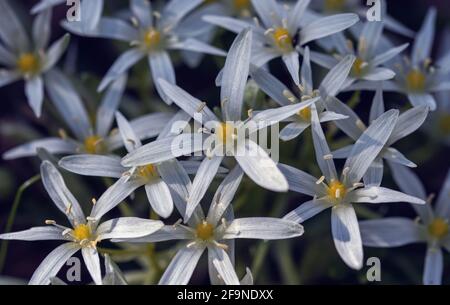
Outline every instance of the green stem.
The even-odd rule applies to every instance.
[[[15,219],[20,202],[24,191],[29,187],[41,179],[40,173],[26,181],[21,185],[16,193],[13,204],[10,211],[5,230],[5,234],[11,231],[14,224]],[[0,275],[3,270],[8,249],[8,244],[9,244],[8,240],[4,240],[1,245],[0,250]]]

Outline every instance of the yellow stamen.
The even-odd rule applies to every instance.
[[[236,136],[237,131],[233,124],[228,122],[226,123],[220,123],[220,124],[216,129],[216,133],[219,139],[223,144],[230,143],[234,140],[234,136]]]
[[[205,241],[210,240],[213,238],[214,234],[214,226],[209,223],[205,221],[204,221],[196,226],[196,234],[197,238],[198,238]]]
[[[446,135],[450,135],[450,116],[448,113],[447,115],[443,115],[439,120],[439,128],[445,136]]]
[[[356,77],[362,77],[365,72],[367,65],[367,64],[365,61],[358,57],[359,58],[356,58],[351,71],[352,75]]]
[[[331,12],[341,11],[344,9],[346,2],[346,0],[326,0],[324,6],[325,4],[325,10]]]
[[[449,226],[447,221],[441,218],[436,218],[431,222],[433,223],[429,224],[428,229],[429,234],[436,238],[440,239],[446,236],[449,232]]]
[[[24,74],[34,74],[40,71],[40,62],[38,56],[32,53],[24,53],[20,55],[18,60],[17,61],[17,66],[20,71]]]
[[[273,30],[272,35],[276,46],[283,51],[291,51],[293,47],[292,45],[293,43],[292,38],[289,33],[287,29],[283,27],[280,27]]]
[[[139,177],[147,181],[150,181],[154,179],[159,177],[159,175],[156,166],[155,166],[151,164],[139,167],[138,167],[136,172]]]
[[[406,84],[407,88],[411,91],[420,92],[425,90],[426,82],[426,77],[424,73],[417,69],[413,69],[407,74],[406,79]]]
[[[87,153],[92,154],[102,154],[107,152],[107,148],[105,142],[100,136],[94,135],[91,136],[87,137],[84,142],[84,148]]]
[[[144,39],[143,37],[145,47],[148,49],[152,50],[157,48],[159,45],[161,41],[161,36],[160,32],[153,28],[150,28],[144,35]]]
[[[80,224],[75,227],[73,231],[73,237],[79,242],[83,241],[84,240],[90,240],[92,237],[92,233],[91,229],[88,225],[84,224]]]
[[[340,201],[345,197],[347,190],[343,183],[337,180],[332,180],[328,187],[327,193],[330,198],[335,201]]]
[[[309,122],[311,119],[311,108],[309,107],[305,107],[307,108],[304,108],[297,113],[300,118],[304,120]]]
[[[249,9],[250,7],[250,0],[233,0],[233,6],[236,10],[240,11]]]

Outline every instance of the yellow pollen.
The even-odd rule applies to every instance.
[[[327,192],[329,197],[333,200],[337,200],[338,201],[342,200],[345,196],[347,191],[345,186],[344,185],[344,184],[337,180],[334,180],[329,184]]]
[[[155,28],[150,28],[144,35],[144,42],[145,46],[149,49],[154,49],[158,47],[161,41],[161,36],[160,32],[154,29]]]
[[[92,236],[91,228],[88,225],[84,224],[80,224],[75,227],[73,231],[73,235],[76,240],[80,242],[84,240],[90,240]]]
[[[450,114],[445,114],[447,115],[443,115],[439,120],[439,129],[441,130],[444,135],[450,135]]]
[[[196,226],[196,234],[197,238],[201,239],[205,241],[212,239],[214,235],[214,226],[209,223],[205,221],[204,221]]]
[[[142,166],[137,168],[137,175],[141,178],[147,181],[149,181],[155,178],[158,178],[159,176],[156,166],[150,164],[148,165]]]
[[[292,38],[289,33],[287,29],[282,27],[279,27],[274,30],[272,34],[274,40],[277,47],[284,51],[289,51],[293,49],[292,42],[293,44]]]
[[[357,77],[361,77],[364,74],[366,66],[366,62],[360,58],[358,57],[353,64],[351,72],[353,76]]]
[[[446,236],[449,232],[449,226],[447,221],[441,218],[435,218],[431,224],[429,224],[428,229],[429,234],[436,238],[440,239]]]
[[[344,9],[346,2],[346,0],[326,0],[325,3],[325,10],[328,11],[332,12],[341,11]]]
[[[311,108],[309,107],[307,107],[301,110],[297,113],[298,115],[299,116],[304,120],[309,122],[311,119]]]
[[[107,152],[107,148],[105,142],[100,136],[94,135],[91,136],[87,137],[84,142],[84,148],[87,153],[92,154],[102,154]]]
[[[30,53],[25,53],[21,55],[20,55],[18,60],[17,61],[17,66],[20,71],[24,74],[34,74],[38,72],[40,68],[40,65],[38,56],[34,54]]]
[[[415,69],[413,69],[407,74],[406,79],[406,83],[407,89],[412,90],[410,91],[420,92],[425,90],[426,82],[426,77],[424,73],[419,70]]]
[[[250,0],[233,0],[233,5],[235,9],[240,11],[241,10],[245,10],[250,8]]]
[[[221,123],[217,128],[216,133],[220,141],[224,144],[229,143],[233,141],[233,138],[236,134],[236,129],[232,123]]]

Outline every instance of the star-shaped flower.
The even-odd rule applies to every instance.
[[[6,68],[0,68],[0,88],[21,79],[25,80],[25,92],[30,106],[37,117],[40,117],[44,98],[44,85],[48,86],[51,81],[49,74],[65,51],[69,42],[70,36],[66,35],[55,42],[49,48],[48,45],[51,34],[51,11],[47,10],[36,16],[32,29],[32,39],[31,41],[21,22],[8,3],[8,1],[1,1],[0,6],[0,64]]]
[[[94,281],[98,285],[102,285],[102,279],[97,244],[103,240],[115,238],[125,239],[142,237],[161,229],[163,225],[162,221],[149,220],[131,217],[118,218],[99,223],[100,218],[96,211],[104,211],[102,207],[95,204],[89,217],[85,216],[78,202],[66,186],[61,175],[53,164],[48,161],[44,161],[41,166],[41,174],[44,185],[49,195],[59,210],[67,216],[72,228],[66,227],[58,224],[52,220],[45,220],[48,226],[32,228],[28,230],[12,233],[1,234],[0,239],[33,241],[48,240],[61,240],[66,242],[56,248],[46,257],[35,271],[29,283],[33,285],[48,284],[70,257],[81,249],[86,266]]]
[[[397,247],[413,243],[427,243],[427,249],[423,277],[423,283],[426,285],[441,285],[443,269],[443,258],[442,247],[450,252],[450,236],[449,232],[450,210],[450,171],[449,171],[441,191],[437,199],[434,209],[431,207],[431,203],[421,206],[413,205],[416,211],[419,216],[420,222],[401,217],[391,217],[382,219],[362,221],[360,223],[363,245],[371,247]],[[400,166],[396,164],[392,164],[393,174],[396,181],[402,190],[404,192],[426,200],[427,196],[423,185],[416,175],[408,168]]]
[[[360,181],[376,157],[383,148],[393,130],[398,118],[398,110],[391,110],[385,113],[372,123],[357,141],[345,163],[342,175],[338,176],[333,159],[321,127],[316,109],[313,104],[312,109],[312,125],[314,145],[318,164],[323,174],[321,178],[317,179],[304,172],[288,166],[279,166],[288,179],[291,190],[315,197],[286,215],[284,219],[295,221],[301,223],[328,208],[332,208],[331,221],[333,238],[336,249],[343,260],[348,266],[354,269],[360,269],[363,265],[363,251],[360,232],[357,217],[353,205],[355,203],[408,202],[418,204],[424,204],[423,200],[384,187],[366,186]]]

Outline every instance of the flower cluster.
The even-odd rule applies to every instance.
[[[359,271],[364,265],[363,247],[394,247],[416,242],[428,243],[423,284],[440,284],[443,267],[442,247],[450,252],[450,173],[433,209],[422,184],[412,169],[418,166],[396,147],[397,142],[411,135],[424,125],[433,134],[433,121],[448,129],[443,145],[448,144],[450,73],[450,54],[445,47],[436,61],[431,59],[437,12],[431,7],[419,32],[415,33],[387,14],[386,1],[379,1],[381,21],[367,21],[357,1],[195,0],[150,1],[132,0],[123,10],[111,12],[109,5],[117,1],[83,0],[79,9],[80,21],[61,20],[59,25],[67,34],[50,44],[52,15],[65,1],[41,0],[30,10],[35,19],[29,32],[10,1],[0,1],[0,87],[21,79],[25,80],[25,95],[36,117],[41,119],[43,106],[58,118],[59,136],[39,138],[3,152],[3,160],[37,156],[40,161],[40,178],[51,200],[67,218],[69,226],[44,218],[45,225],[18,232],[1,234],[0,239],[34,241],[57,240],[62,242],[42,262],[31,277],[30,284],[65,284],[57,276],[69,258],[79,251],[95,284],[126,284],[130,279],[113,261],[115,253],[131,253],[159,284],[188,284],[203,253],[207,252],[210,284],[254,284],[253,275],[248,267],[241,280],[235,265],[235,242],[239,239],[275,240],[297,238],[304,234],[304,222],[327,209],[331,209],[331,232],[337,254],[348,267]],[[70,44],[70,35],[79,40],[105,39],[115,43],[122,52],[103,77],[95,84],[98,92],[91,92],[70,66],[70,58],[76,64],[76,44]],[[242,189],[259,193],[269,191],[275,194],[293,192],[311,197],[290,212],[236,217],[240,206],[260,205],[248,196],[240,196]],[[176,68],[185,65],[193,69],[200,66],[203,59],[219,63],[220,72],[200,87],[218,88],[218,99],[204,102],[183,85]],[[358,221],[357,212],[361,203],[411,203],[419,216],[419,221],[394,217]],[[88,175],[108,184],[101,196],[87,205],[79,202],[66,185],[69,174],[83,180]],[[138,106],[129,92],[136,88],[136,83],[145,83],[143,91],[154,89],[150,107]],[[386,91],[405,95],[410,103],[385,109]],[[151,210],[150,218],[134,217],[149,207],[138,200],[132,207],[124,201],[133,200],[142,186]],[[166,251],[167,262],[158,261],[156,244],[174,245],[174,241],[181,241]],[[361,91],[374,91],[373,100],[355,107]],[[295,140],[312,153],[301,154],[289,144]],[[142,58],[149,64],[136,80],[134,71],[142,69]],[[226,34],[235,37],[230,47],[223,47]],[[398,43],[399,37],[414,41],[408,57],[409,43]],[[393,189],[382,186],[385,179],[393,178]],[[104,220],[108,215],[121,213],[121,217]],[[293,163],[283,158],[285,154],[294,155]],[[92,103],[92,96],[98,94],[100,103]],[[105,273],[101,269],[100,257],[105,259]],[[446,30],[444,40],[449,45],[450,33]],[[65,55],[66,65],[59,64]]]

